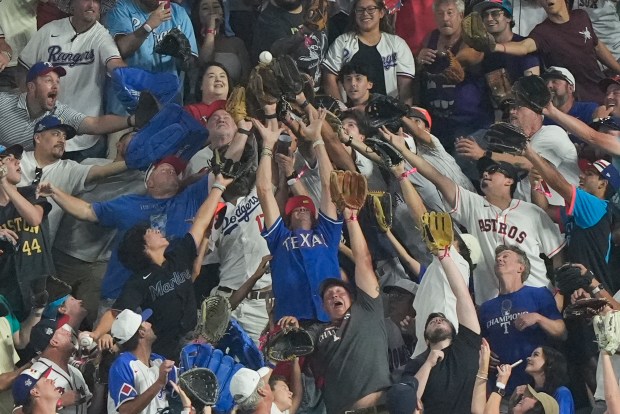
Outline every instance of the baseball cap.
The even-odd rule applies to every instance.
[[[544,80],[553,79],[559,79],[563,80],[567,82],[572,86],[575,91],[576,88],[575,79],[572,73],[567,69],[562,67],[554,66],[550,66],[545,72],[540,75]]]
[[[425,122],[426,126],[430,129],[432,126],[432,120],[429,112],[425,109],[421,107],[414,106],[412,107],[411,107],[407,115],[408,117],[412,118],[416,118],[420,119]]]
[[[152,316],[152,309],[145,309],[140,315],[128,309],[125,309],[116,316],[111,328],[111,336],[115,339],[118,344],[122,344],[126,342],[134,336],[143,322]]]
[[[263,367],[255,371],[244,367],[238,370],[231,379],[229,387],[230,393],[237,404],[242,403],[253,394],[256,389],[261,378],[269,373],[269,368]]]
[[[528,391],[531,395],[531,396],[537,400],[542,404],[545,414],[559,414],[559,406],[557,401],[551,396],[545,393],[541,392],[537,392],[528,384]]]
[[[600,159],[594,162],[590,163],[585,160],[581,159],[579,161],[579,167],[584,171],[588,169],[594,169],[599,173],[601,177],[607,180],[612,187],[616,190],[620,188],[620,174],[614,166],[604,159]]]
[[[394,414],[412,414],[417,408],[418,403],[417,394],[418,387],[419,385],[417,380],[415,377],[408,381],[395,384],[386,392],[386,403],[389,413]]]
[[[485,10],[491,8],[503,8],[511,17],[513,12],[512,10],[512,6],[509,0],[485,0],[475,5],[472,9],[476,12],[481,13]]]
[[[72,333],[72,335],[75,339],[75,345],[77,345],[77,335],[68,323],[70,318],[68,315],[64,315],[57,319],[42,319],[32,329],[30,338],[29,347],[38,354],[44,351],[48,346],[52,338],[57,330],[62,328]]]
[[[598,84],[599,88],[605,93],[606,93],[607,89],[610,85],[615,84],[620,85],[620,75],[615,75],[601,80]]]
[[[480,244],[478,240],[474,235],[463,233],[459,235],[469,250],[470,252],[470,258],[472,265],[478,265],[483,257]]]
[[[397,282],[392,282],[387,284],[383,287],[383,291],[387,293],[392,290],[399,289],[403,290],[414,295],[417,293],[419,286],[418,284],[409,279],[402,278],[395,281]]]
[[[9,147],[4,146],[0,144],[0,157],[9,156],[7,155],[12,155],[16,158],[20,160],[23,153],[24,148],[20,145],[16,144]]]
[[[150,176],[155,170],[159,166],[162,164],[167,164],[171,165],[174,169],[177,175],[181,174],[187,166],[187,162],[180,158],[174,155],[168,155],[160,160],[153,163],[151,165],[147,170],[144,178],[145,184]]]
[[[26,81],[31,82],[39,76],[43,76],[51,72],[56,72],[59,77],[62,77],[66,75],[66,70],[61,66],[55,66],[49,62],[37,62],[28,70]]]
[[[65,124],[58,118],[52,115],[47,115],[38,122],[35,126],[34,133],[38,133],[53,129],[58,129],[63,130],[66,134],[66,139],[68,140],[74,137],[77,133],[75,128],[69,125]]]
[[[520,181],[522,177],[520,176],[519,171],[516,167],[509,163],[503,161],[499,161],[492,164],[487,167],[484,171],[487,172],[499,172],[512,179],[516,182]]]
[[[49,367],[44,371],[40,371],[30,368],[20,374],[15,380],[13,384],[12,391],[13,399],[16,406],[27,406],[31,401],[31,390],[34,389],[38,381],[42,378],[48,378],[53,368]]]
[[[285,206],[285,215],[287,216],[291,214],[293,210],[297,208],[304,207],[310,210],[313,216],[317,215],[316,214],[316,208],[311,198],[307,196],[301,195],[297,195],[299,196],[294,196],[289,198]]]

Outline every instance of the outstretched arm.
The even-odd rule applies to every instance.
[[[496,44],[494,52],[498,52],[518,56],[523,56],[537,51],[537,47],[535,42],[532,38],[527,38],[523,40],[518,42],[511,42]]]
[[[227,186],[234,180],[224,178],[220,173],[215,177],[215,182],[212,186],[206,199],[200,207],[196,214],[189,232],[193,237],[198,251],[201,241],[203,240],[206,229],[211,222],[223,193]]]
[[[43,207],[39,205],[34,205],[29,201],[19,192],[15,186],[7,182],[6,176],[0,178],[0,188],[4,190],[8,197],[23,219],[31,226],[37,226],[41,224],[44,212]]]
[[[605,398],[607,405],[607,412],[610,414],[620,414],[620,388],[611,361],[611,356],[605,351],[601,350],[600,357],[602,360],[604,379]]]
[[[470,295],[469,290],[457,266],[453,260],[448,254],[438,256],[446,275],[451,288],[457,300],[456,307],[456,311],[459,323],[479,335],[481,331],[475,307]]]
[[[545,182],[560,195],[563,197],[567,206],[571,204],[573,196],[574,186],[569,183],[558,171],[554,166],[543,158],[528,144],[524,153],[525,157],[529,160]]]
[[[585,142],[606,152],[612,155],[620,155],[620,139],[610,134],[599,132],[591,128],[583,122],[574,117],[564,113],[556,108],[550,103],[543,111],[543,113],[569,132]]]
[[[264,214],[265,228],[270,228],[280,217],[280,212],[277,201],[274,195],[272,182],[273,174],[272,164],[274,147],[281,131],[276,125],[272,124],[267,128],[259,121],[253,118],[252,122],[263,139],[256,179],[257,194]]]
[[[434,184],[441,193],[444,199],[453,208],[455,207],[457,190],[454,182],[447,177],[443,175],[433,166],[421,157],[409,150],[406,145],[403,136],[394,134],[382,127],[381,131],[386,139],[395,147],[412,166],[416,167],[418,172]]]
[[[48,182],[42,182],[37,189],[37,197],[51,197],[64,211],[81,220],[93,222],[98,222],[98,219],[93,209],[91,204],[84,201],[78,198],[68,194]]]
[[[357,286],[368,295],[373,298],[377,298],[380,294],[380,290],[377,278],[374,272],[371,256],[364,236],[361,229],[357,216],[358,211],[344,208],[344,216],[350,238],[351,248],[354,257],[355,267],[355,281]]]

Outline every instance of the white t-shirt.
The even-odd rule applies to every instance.
[[[527,0],[512,0],[513,10],[513,19],[515,25],[512,31],[524,37],[527,37],[533,28],[547,18],[547,14],[537,1]]]
[[[476,302],[480,304],[498,296],[499,286],[494,270],[496,247],[502,244],[516,246],[526,253],[531,265],[530,275],[524,283],[529,286],[540,287],[550,287],[550,282],[546,275],[546,268],[544,262],[540,257],[541,252],[551,258],[564,247],[565,242],[557,226],[543,210],[536,205],[521,200],[513,199],[508,207],[504,211],[488,202],[484,197],[456,186],[456,197],[455,208],[450,212],[454,220],[465,227],[469,233],[477,237],[482,251],[483,257],[474,271],[475,281],[474,285]]]
[[[223,222],[219,228],[212,230],[209,246],[214,249],[207,257],[207,263],[220,263],[220,285],[235,290],[239,289],[244,282],[255,272],[263,256],[270,254],[266,241],[261,235],[264,225],[264,216],[254,187],[247,196],[238,198],[235,205],[229,202],[226,203],[226,210]],[[258,290],[271,285],[271,273],[266,273],[256,284],[254,289]]]
[[[195,154],[190,160],[183,174],[184,179],[185,178],[193,174],[197,173],[201,170],[206,167],[210,167],[213,156],[213,151],[208,145]]]
[[[596,373],[596,378],[597,386],[596,391],[594,395],[595,400],[605,400],[604,375],[601,357],[599,356],[597,368]],[[620,355],[617,353],[611,356],[611,362],[617,379],[620,381]],[[620,290],[614,296],[614,300],[620,301]]]
[[[93,165],[83,165],[71,160],[59,160],[54,163],[44,167],[40,182],[47,181],[51,182],[56,187],[69,194],[74,194],[84,191],[86,178]],[[21,167],[22,173],[21,180],[18,186],[26,186],[31,184],[35,178],[35,172],[37,165],[33,151],[28,151],[23,153],[21,161]],[[53,208],[48,215],[50,242],[53,243],[56,233],[64,212],[52,198],[48,199]]]
[[[71,17],[50,22],[36,32],[19,56],[20,63],[29,68],[37,62],[42,61],[50,62],[55,66],[62,66],[68,73],[62,78],[58,99],[74,108],[79,109],[81,113],[91,116],[99,116],[104,114],[103,97],[107,70],[106,65],[111,59],[120,59],[120,53],[114,41],[105,27],[97,22],[87,31],[77,35],[70,21]],[[101,136],[85,135],[79,135],[66,142],[66,151],[74,151],[86,149],[92,147]]]
[[[551,162],[566,180],[573,185],[578,186],[579,180],[579,172],[577,151],[574,145],[570,140],[567,134],[561,127],[554,125],[544,126],[531,137],[530,142],[533,149],[542,157]],[[515,198],[531,202],[531,184],[527,178],[520,181],[517,186],[514,196]],[[564,206],[564,200],[555,190],[551,189],[551,197],[547,199],[550,205]]]
[[[80,371],[76,368],[70,365],[68,367],[68,371],[65,371],[59,366],[47,358],[39,358],[39,360],[32,365],[31,369],[41,372],[45,372],[49,367],[53,367],[48,377],[53,380],[57,388],[61,388],[63,392],[68,391],[76,391],[84,396],[88,396],[87,401],[80,405],[64,407],[62,410],[58,411],[59,414],[87,414],[88,402],[92,396],[90,391]]]
[[[424,326],[427,319],[430,314],[436,312],[442,312],[453,325],[458,332],[459,323],[456,311],[456,298],[449,284],[447,277],[439,259],[434,257],[432,263],[428,266],[420,284],[413,303],[413,306],[416,311],[416,336],[418,339],[412,357],[413,358],[426,350],[427,346],[424,339]],[[469,285],[469,265],[462,256],[458,253],[454,247],[450,247],[450,256],[456,264],[466,284]]]

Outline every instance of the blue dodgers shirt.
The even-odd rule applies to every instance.
[[[164,199],[156,199],[148,195],[132,195],[122,196],[106,202],[93,203],[92,207],[100,224],[104,226],[116,228],[118,232],[115,238],[112,253],[102,284],[101,297],[105,299],[118,299],[125,283],[132,273],[119,262],[117,251],[118,245],[127,230],[140,223],[150,223],[151,227],[160,230],[171,243],[168,249],[173,248],[176,240],[182,238],[189,230],[191,226],[191,221],[208,195],[208,175],[196,182],[175,196]]]
[[[274,312],[276,321],[285,316],[294,316],[299,319],[329,321],[329,318],[323,309],[322,300],[319,294],[319,288],[323,280],[330,278],[340,278],[340,272],[338,258],[338,251],[342,230],[342,221],[333,221],[320,212],[316,226],[310,230],[288,230],[281,217],[269,228],[262,233],[267,242],[270,251],[273,257],[271,261],[272,287],[276,299]]]

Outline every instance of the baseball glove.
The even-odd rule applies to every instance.
[[[145,125],[158,113],[160,108],[158,103],[156,99],[150,92],[146,91],[141,91],[137,106],[135,112],[135,127],[138,129],[142,128]]]
[[[452,52],[448,50],[448,51],[437,53],[436,57],[434,62],[426,68],[428,74],[431,79],[435,78],[439,78],[446,84],[456,85],[464,80],[465,74],[464,70],[460,63]]]
[[[390,192],[376,191],[369,191],[366,201],[366,211],[369,211],[375,219],[378,229],[385,234],[392,226],[393,215],[392,204],[392,198]]]
[[[561,294],[565,296],[569,296],[575,291],[579,289],[583,289],[587,290],[591,283],[594,275],[589,271],[584,275],[582,277],[580,268],[571,263],[566,263],[555,270],[555,283]]]
[[[604,315],[595,315],[593,318],[593,326],[596,336],[599,348],[613,355],[620,347],[620,313],[616,311],[611,311]]]
[[[173,28],[168,32],[160,42],[156,45],[154,50],[155,52],[164,55],[168,55],[177,58],[181,61],[181,66],[182,70],[187,71],[190,69],[192,61],[192,54],[190,42],[183,32],[177,28]]]
[[[49,298],[49,294],[46,287],[47,283],[47,277],[40,277],[30,282],[31,300],[31,304],[32,308],[38,309],[45,308],[48,303]]]
[[[242,86],[235,86],[226,103],[225,110],[231,115],[234,120],[236,124],[247,117],[246,98],[245,88]]]
[[[367,145],[381,158],[383,166],[387,168],[397,165],[403,161],[402,155],[394,146],[387,142],[381,139],[374,137],[369,137],[364,140],[364,143]]]
[[[221,339],[228,327],[231,315],[231,307],[227,298],[217,295],[211,295],[202,302],[201,309],[201,317],[197,329],[198,334],[206,339],[209,343],[215,343]]]
[[[204,406],[212,406],[216,404],[218,397],[218,383],[215,375],[209,368],[195,368],[184,372],[179,377],[179,387],[185,392],[192,402],[192,406],[195,407],[197,412],[200,412]]]
[[[291,56],[287,54],[284,54],[277,57],[273,62],[271,66],[276,78],[278,84],[278,88],[270,92],[275,93],[281,91],[281,95],[285,95],[293,97],[297,95],[302,91],[304,83],[304,79],[299,71],[296,63]]]
[[[212,172],[216,175],[221,173],[224,177],[236,180],[245,175],[254,165],[255,152],[254,149],[249,150],[248,145],[252,145],[251,143],[247,143],[240,161],[235,161],[226,157],[225,154],[228,148],[227,146],[216,149],[211,160],[211,164]]]
[[[304,26],[313,31],[321,31],[325,29],[329,15],[328,14],[328,10],[329,4],[328,0],[312,0],[308,5],[308,7],[304,7],[303,21]]]
[[[485,74],[486,81],[491,93],[491,97],[495,107],[499,109],[501,105],[504,101],[512,96],[511,87],[513,86],[509,75],[505,68],[500,68]]]
[[[367,182],[366,177],[359,173],[350,171],[334,170],[331,174],[330,190],[332,200],[336,205],[339,212],[342,212],[346,206],[351,209],[360,210],[364,204],[367,192]]]
[[[450,247],[454,238],[452,222],[451,216],[447,213],[439,212],[426,212],[421,218],[421,227],[424,239],[429,250],[435,254],[444,251]]]
[[[565,308],[563,312],[563,317],[566,319],[575,319],[577,318],[590,319],[601,312],[608,303],[606,299],[598,298],[582,298],[584,299],[579,299]]]
[[[282,95],[281,91],[279,89],[275,75],[269,64],[261,63],[255,67],[250,74],[247,85],[247,95],[256,100],[260,107],[278,102],[278,97]]]
[[[340,117],[344,111],[348,109],[343,102],[328,95],[316,95],[312,101],[313,105],[316,109],[323,108],[327,110],[329,114],[330,113],[337,117]]]
[[[524,106],[539,114],[542,114],[543,108],[548,105],[551,100],[551,93],[547,87],[545,81],[539,76],[532,75],[530,76],[524,76],[515,82],[512,87],[512,92],[517,105]]]
[[[462,25],[462,36],[463,40],[467,45],[480,52],[488,53],[494,50],[496,42],[493,36],[487,32],[486,28],[480,15],[478,12],[472,12],[462,20],[461,27]]]
[[[509,123],[501,122],[497,122],[489,127],[489,128],[485,134],[485,138],[488,143],[488,149],[494,152],[507,153],[515,155],[521,155],[527,146],[528,138],[520,128]]]
[[[369,127],[378,128],[382,126],[389,126],[400,125],[401,118],[407,114],[409,110],[408,106],[402,103],[395,98],[388,96],[376,94],[373,94],[372,97],[365,110],[368,120]]]
[[[314,343],[312,338],[306,330],[302,329],[289,330],[291,331],[281,330],[270,337],[267,346],[267,354],[269,359],[278,362],[291,360],[295,358],[311,354],[314,350]]]

